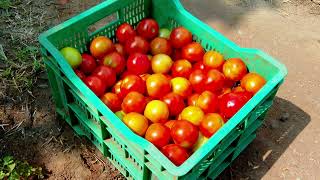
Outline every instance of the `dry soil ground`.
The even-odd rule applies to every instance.
[[[252,0],[182,0],[185,7],[202,20],[241,46],[259,48],[275,57],[287,66],[289,73],[284,84],[280,89],[273,105],[266,118],[264,125],[259,131],[257,139],[238,157],[231,167],[224,171],[219,178],[226,179],[317,179],[320,175],[320,120],[320,72],[320,7],[317,1],[289,0],[274,1]],[[38,71],[34,68],[38,66],[32,66],[29,75],[31,80],[32,87],[25,87],[19,90],[19,82],[23,84],[24,80],[17,80],[17,86],[12,76],[8,76],[6,69],[15,65],[0,59],[1,85],[0,91],[1,99],[0,122],[4,129],[0,131],[0,157],[5,154],[11,154],[20,159],[25,160],[45,168],[49,179],[122,179],[123,177],[85,140],[76,137],[68,126],[55,118],[54,108],[52,104],[48,87],[46,77],[40,66]],[[63,21],[98,2],[98,1],[73,0],[29,1],[20,0],[12,4],[5,9],[1,8],[0,41],[0,55],[5,54],[8,59],[17,56],[14,50],[19,49],[16,45],[25,46],[29,43],[38,46],[34,41],[40,31]],[[29,55],[34,52],[34,58],[38,59],[38,52],[28,49],[22,53]],[[14,70],[25,67],[23,62],[13,62],[18,65]],[[33,19],[29,16],[36,11],[37,16]],[[35,21],[39,23],[29,25]]]

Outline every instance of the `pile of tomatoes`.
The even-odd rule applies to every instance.
[[[134,132],[152,143],[177,166],[182,164],[192,153],[200,147],[226,123],[266,82],[264,78],[255,72],[248,72],[246,65],[240,58],[225,59],[223,55],[216,51],[205,51],[201,44],[193,41],[191,33],[183,27],[176,28],[171,31],[165,28],[159,29],[158,23],[153,19],[143,19],[135,29],[127,23],[120,25],[115,32],[118,42],[114,43],[108,37],[102,36],[94,38],[90,45],[90,53],[80,54],[75,48],[67,47],[62,49],[61,53],[73,68],[75,72],[96,95],[100,97],[103,103],[111,110]]]

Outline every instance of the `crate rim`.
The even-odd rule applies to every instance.
[[[182,5],[179,0],[172,0],[175,5],[180,12],[189,16],[190,20],[194,21],[201,26],[206,29],[212,34],[220,40],[225,42],[230,47],[241,53],[254,54],[266,60],[279,70],[265,85],[259,92],[252,97],[250,101],[237,112],[218,132],[207,141],[208,142],[190,156],[181,166],[176,166],[167,158],[153,145],[148,141],[132,132],[109,108],[104,105],[101,101],[76,75],[71,67],[64,58],[59,51],[48,39],[49,36],[87,16],[92,14],[119,0],[108,0],[96,5],[64,22],[40,34],[38,39],[40,43],[55,59],[59,63],[67,78],[71,80],[74,84],[77,84],[76,88],[87,98],[89,102],[96,105],[96,107],[104,116],[107,115],[122,135],[126,135],[127,139],[131,141],[133,144],[137,144],[149,153],[154,155],[154,157],[167,171],[175,176],[182,176],[186,174],[196,165],[226,136],[239,124],[241,120],[249,114],[277,84],[281,83],[287,74],[287,70],[285,66],[264,52],[258,49],[248,48],[242,48],[197,18],[187,11]]]

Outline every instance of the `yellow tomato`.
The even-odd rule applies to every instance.
[[[133,131],[137,134],[141,136],[145,136],[144,135],[148,127],[148,122],[147,118],[140,114],[135,112],[133,112],[126,114],[123,118],[123,122]]]
[[[157,122],[163,123],[167,121],[169,116],[169,110],[166,104],[163,102],[159,100],[151,100],[147,105],[144,112],[144,116],[148,118],[148,119],[154,123],[159,123]]]
[[[245,89],[247,91],[252,93],[256,93],[257,92],[265,85],[266,81],[263,77],[256,73],[247,73],[241,80],[241,87]]]
[[[172,91],[177,94],[183,97],[187,97],[191,95],[192,93],[192,87],[190,81],[185,78],[181,77],[177,77],[172,79],[171,80]]]
[[[205,65],[212,68],[217,69],[221,68],[223,64],[225,61],[223,55],[216,51],[209,51],[207,52],[206,52],[203,58],[203,62],[204,64]]]
[[[152,69],[154,73],[168,73],[170,70],[173,63],[171,57],[165,54],[158,54],[154,56],[153,56],[151,61]]]
[[[181,112],[180,117],[182,120],[186,120],[192,123],[197,126],[200,124],[204,117],[204,112],[201,110],[202,109],[196,106],[189,106],[187,107]]]
[[[200,148],[202,146],[208,141],[208,138],[204,136],[203,136],[201,132],[199,132],[199,134],[197,142],[193,145],[192,152],[194,152]]]

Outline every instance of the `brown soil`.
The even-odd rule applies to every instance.
[[[319,116],[320,92],[319,68],[320,64],[320,8],[316,1],[288,0],[279,1],[245,0],[219,0],[215,1],[207,0],[198,1],[194,0],[182,0],[185,7],[202,20],[241,46],[258,48],[263,50],[278,59],[287,66],[289,73],[284,84],[280,89],[273,105],[267,116],[263,127],[259,130],[257,139],[238,157],[231,167],[224,171],[220,177],[222,179],[315,179],[320,176],[318,169],[320,156],[319,150],[320,126]],[[27,95],[22,96],[19,101],[11,95],[1,99],[0,124],[5,124],[4,129],[0,129],[0,157],[5,154],[10,154],[20,159],[45,168],[49,179],[122,179],[123,177],[89,142],[76,136],[67,125],[55,117],[54,108],[46,81],[45,74],[42,73],[32,93],[34,97]],[[99,2],[97,1],[75,1],[61,0],[48,3],[41,7],[52,16],[49,25],[57,24]]]

